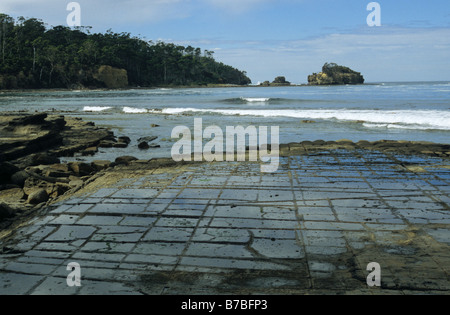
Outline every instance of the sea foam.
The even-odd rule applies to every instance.
[[[112,108],[113,107],[96,106],[85,106],[83,109],[83,111],[88,112],[99,112],[108,110]]]
[[[404,129],[445,130],[450,130],[450,112],[446,111],[432,110],[403,110],[391,111],[369,110],[348,110],[344,109],[332,110],[262,110],[240,109],[209,109],[187,108],[166,108],[161,111],[165,114],[179,114],[187,112],[198,113],[209,113],[223,115],[258,116],[259,117],[283,117],[303,119],[328,120],[334,120],[346,122],[363,122],[367,128],[380,127]]]

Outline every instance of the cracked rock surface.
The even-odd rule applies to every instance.
[[[176,164],[169,161],[133,162],[115,168],[88,184],[74,195],[60,201],[36,218],[4,233],[0,247],[0,294],[352,294],[417,293],[448,294],[450,290],[449,266],[450,222],[450,170],[448,157],[411,155],[360,148],[332,148],[325,146],[320,150],[290,153],[282,157],[279,170],[274,173],[260,173],[260,164],[251,162],[232,162]],[[68,287],[66,265],[76,261],[81,267],[81,287]],[[367,264],[377,262],[381,267],[381,287],[372,288],[367,285]]]

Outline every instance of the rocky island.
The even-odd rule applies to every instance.
[[[270,86],[289,86],[292,84],[288,81],[285,80],[287,79],[283,76],[279,76],[275,78],[273,82],[265,81],[259,84],[259,86],[267,87]]]
[[[347,67],[338,65],[334,63],[326,63],[322,68],[322,72],[318,73],[314,73],[308,77],[308,85],[334,85],[357,84],[363,84],[365,80],[361,73],[355,71]]]

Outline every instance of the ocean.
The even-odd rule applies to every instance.
[[[95,157],[76,157],[66,159],[70,161],[75,158],[87,160],[98,159],[110,159],[122,155],[132,155],[140,159],[170,157],[172,145],[178,140],[170,137],[175,126],[186,126],[193,130],[194,118],[203,118],[203,128],[215,125],[225,130],[227,126],[280,126],[280,143],[321,140],[330,141],[344,139],[355,141],[398,140],[427,141],[450,144],[450,82],[416,82],[412,83],[378,83],[361,85],[335,86],[243,87],[209,88],[165,88],[118,90],[34,91],[0,92],[0,113],[8,111],[51,112],[80,117],[99,126],[109,127],[118,136],[129,136],[133,143],[126,149],[102,149]],[[146,136],[158,136],[154,143],[161,147],[144,150],[138,149],[138,139]]]

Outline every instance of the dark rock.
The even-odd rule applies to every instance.
[[[116,158],[115,163],[115,164],[120,165],[128,165],[130,162],[138,160],[136,157],[128,156],[124,156]]]
[[[12,183],[21,187],[23,187],[25,182],[30,176],[26,171],[19,171],[11,176],[11,181]]]
[[[151,124],[152,129],[153,128],[160,127],[160,125],[155,124]]]
[[[72,188],[72,186],[68,184],[65,184],[59,183],[52,186],[49,192],[47,190],[49,197],[54,199],[58,197],[63,195]]]
[[[13,164],[8,162],[2,162],[4,163],[0,163],[0,182],[4,182],[5,183],[9,181],[12,175],[20,171],[20,169]]]
[[[50,169],[55,171],[66,172],[70,172],[70,168],[69,167],[67,164],[53,164],[55,165],[51,165],[46,169]]]
[[[85,149],[81,152],[82,154],[82,156],[92,156],[96,154],[98,152],[98,148],[96,147],[90,147]]]
[[[6,204],[4,203],[0,203],[0,221],[6,219],[11,218],[15,216],[15,210],[10,207]]]
[[[48,119],[49,125],[51,129],[56,130],[63,130],[67,123],[64,117],[65,116],[60,116],[56,117],[53,117]]]
[[[148,137],[143,137],[138,139],[138,142],[151,142],[157,139],[159,137],[155,136],[146,136]]]
[[[95,171],[94,168],[92,168],[90,164],[85,163],[81,162],[72,162],[68,164],[70,165],[69,166],[74,173],[80,176],[83,176],[90,175]]]
[[[37,189],[28,196],[28,198],[27,202],[30,204],[35,204],[35,205],[48,201],[49,197],[49,196],[46,190],[44,189]]]
[[[116,142],[109,140],[102,140],[104,141],[100,141],[99,146],[99,147],[104,148],[112,148]]]
[[[125,136],[122,136],[118,138],[118,142],[122,142],[128,144],[132,143],[131,142],[131,139],[129,137]]]
[[[49,155],[45,153],[38,153],[33,155],[32,154],[30,164],[31,166],[46,165],[56,164],[60,163],[60,160],[56,157]]]
[[[40,113],[38,114],[32,115],[16,118],[9,122],[9,126],[15,126],[36,125],[40,125],[45,123],[45,119],[49,116],[45,113]]]
[[[124,142],[118,142],[114,144],[113,147],[116,148],[127,148],[128,146],[128,144]]]
[[[150,148],[149,144],[145,141],[144,141],[140,143],[139,142],[138,148],[139,146],[139,149],[143,150],[148,149]]]
[[[97,160],[92,162],[91,165],[95,170],[100,171],[109,168],[111,166],[111,162],[106,160]]]
[[[0,185],[0,191],[12,189],[18,188],[22,188],[17,185],[11,184],[3,184],[5,185]]]
[[[47,169],[44,173],[44,176],[48,177],[61,178],[67,178],[72,174],[69,172],[65,172],[51,169]]]

